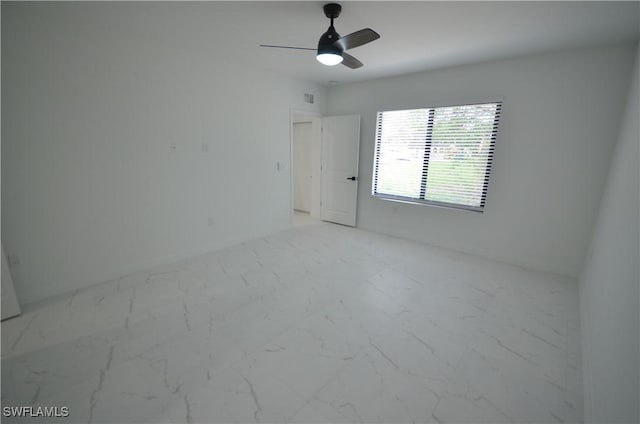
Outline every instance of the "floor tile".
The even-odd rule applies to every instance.
[[[123,422],[220,423],[272,422],[303,423],[334,422],[408,423],[579,422],[583,419],[578,296],[576,281],[396,238],[317,221],[307,216],[289,230],[127,276],[25,307],[25,314],[2,323],[2,406],[69,406],[70,416],[57,422],[119,423]],[[10,418],[6,422],[45,422]]]

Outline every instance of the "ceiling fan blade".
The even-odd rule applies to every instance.
[[[261,44],[260,47],[275,48],[289,49],[304,50],[310,50],[315,51],[318,49],[314,48],[310,48],[296,47],[289,46],[269,45],[265,45]]]
[[[341,63],[346,66],[352,69],[356,69],[361,67],[364,65],[359,60],[352,56],[348,54],[343,52],[342,54],[343,60]]]
[[[365,28],[342,37],[334,43],[340,46],[344,50],[351,49],[365,44],[373,41],[381,37],[377,32],[376,32],[369,28]]]

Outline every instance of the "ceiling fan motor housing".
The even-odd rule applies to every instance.
[[[342,55],[342,50],[339,45],[334,44],[340,37],[332,25],[320,38],[318,43],[318,47],[317,54],[333,54]]]
[[[342,48],[339,46],[334,44],[340,37],[333,25],[333,20],[339,16],[341,12],[341,5],[336,3],[329,3],[324,5],[323,9],[327,18],[331,19],[331,24],[329,28],[321,37],[318,43],[318,47],[317,54],[334,54],[342,56]]]

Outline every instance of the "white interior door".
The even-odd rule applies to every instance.
[[[322,179],[323,183],[322,190],[321,220],[328,221],[350,226],[356,226],[359,151],[360,135],[360,115],[355,115],[324,117],[322,121]]]
[[[294,209],[299,211],[310,212],[311,208],[311,197],[312,167],[311,154],[312,142],[312,122],[293,123],[293,130],[294,182]]]
[[[20,309],[11,277],[6,257],[2,248],[1,253],[2,253],[1,276],[1,319],[3,320],[20,314]]]

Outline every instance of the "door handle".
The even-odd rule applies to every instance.
[[[354,176],[350,177],[345,178],[348,180],[356,181],[358,179]]]

